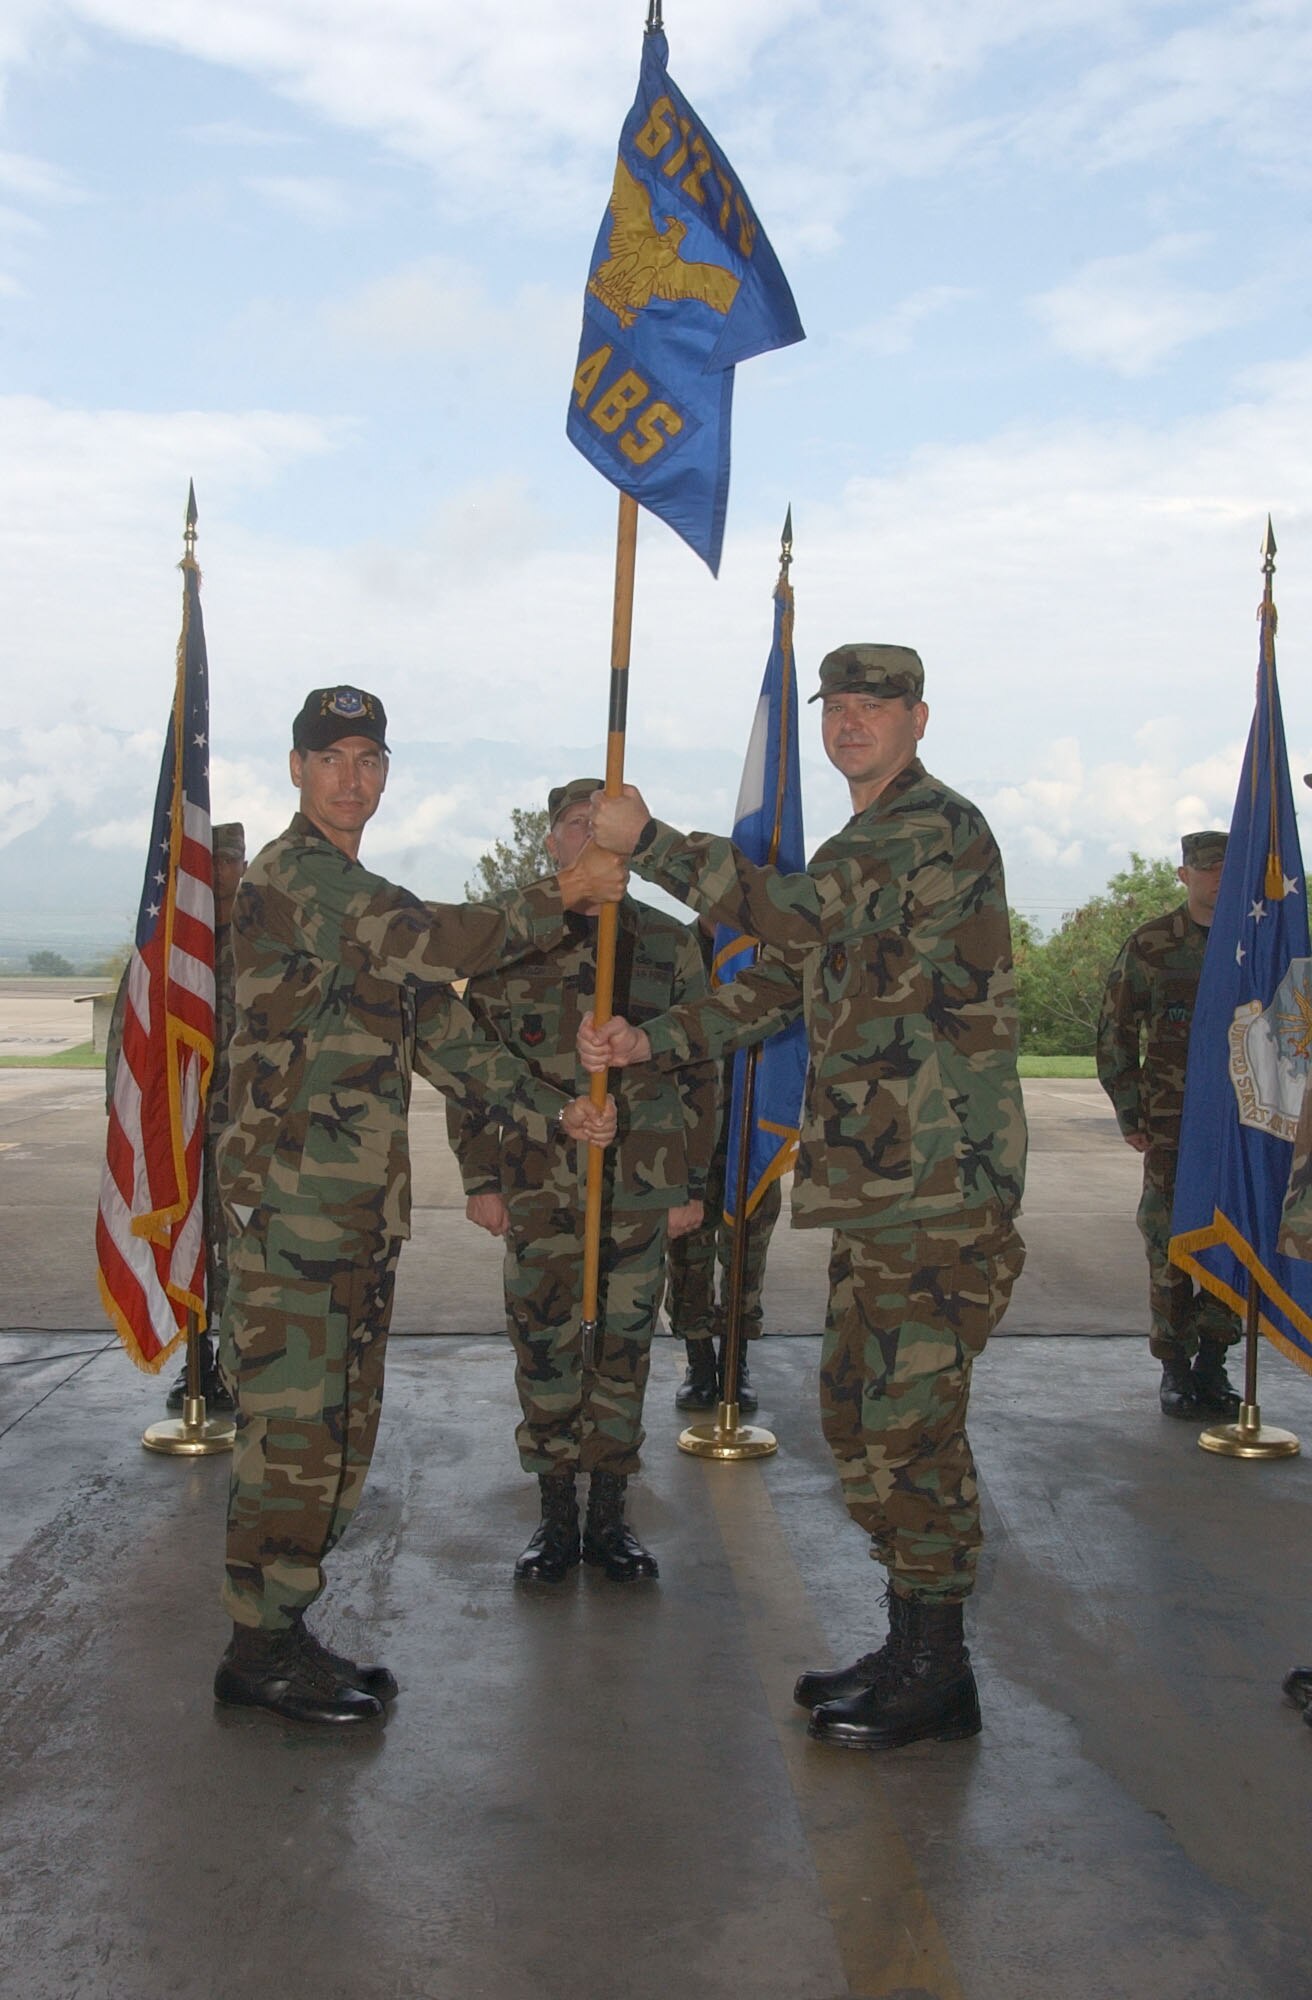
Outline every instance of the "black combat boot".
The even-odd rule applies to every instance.
[[[906,1600],[896,1633],[890,1629],[889,1658],[876,1683],[851,1697],[822,1704],[812,1711],[808,1734],[822,1743],[853,1749],[892,1749],[927,1737],[944,1742],[974,1736],[981,1728],[977,1689],[963,1637],[963,1605],[915,1597]]]
[[[200,1371],[199,1390],[206,1403],[207,1414],[231,1413],[235,1406],[231,1391],[218,1364],[212,1337],[208,1333],[202,1335],[200,1341]],[[185,1360],[181,1372],[166,1395],[166,1410],[177,1413],[182,1412],[187,1395],[187,1369]]]
[[[1312,1714],[1312,1667],[1300,1668],[1296,1667],[1287,1674],[1282,1683],[1282,1690],[1287,1699],[1296,1706],[1302,1708],[1307,1714]]]
[[[684,1341],[688,1363],[683,1384],[676,1392],[675,1400],[676,1408],[683,1410],[707,1411],[716,1409],[719,1397],[718,1374],[714,1342],[709,1336],[702,1339]]]
[[[1159,1392],[1159,1404],[1163,1413],[1173,1417],[1186,1418],[1194,1417],[1199,1413],[1195,1397],[1195,1379],[1188,1356],[1165,1359],[1162,1364],[1162,1376]]]
[[[290,1721],[339,1726],[375,1721],[385,1713],[382,1700],[345,1680],[336,1671],[306,1656],[297,1630],[270,1631],[234,1626],[234,1634],[215,1675],[214,1696],[220,1704],[263,1710]]]
[[[575,1476],[571,1471],[563,1474],[540,1474],[541,1519],[528,1544],[514,1564],[514,1579],[519,1582],[560,1583],[580,1560],[580,1544]]]
[[[632,1532],[624,1520],[626,1476],[595,1470],[590,1477],[588,1505],[582,1547],[582,1559],[587,1564],[600,1566],[609,1580],[624,1581],[659,1577],[658,1562]]]
[[[878,1684],[898,1655],[899,1644],[906,1627],[905,1605],[910,1601],[897,1595],[890,1587],[883,1593],[889,1620],[889,1632],[884,1645],[875,1652],[862,1656],[846,1668],[824,1671],[807,1671],[796,1681],[793,1698],[797,1704],[809,1710],[828,1702],[846,1699]]]
[[[1226,1373],[1227,1346],[1216,1339],[1202,1338],[1192,1369],[1191,1384],[1195,1407],[1199,1412],[1232,1419],[1238,1417],[1242,1398],[1234,1389]]]
[[[747,1363],[747,1346],[744,1340],[740,1345],[736,1386],[732,1396],[723,1380],[723,1365],[724,1345],[721,1341],[719,1373],[721,1380],[720,1393],[722,1400],[736,1402],[741,1414],[750,1415],[758,1410],[758,1398],[751,1383]]]
[[[324,1673],[335,1676],[338,1680],[367,1694],[384,1704],[389,1704],[398,1697],[399,1687],[394,1675],[383,1665],[364,1666],[326,1647],[305,1625],[302,1618],[298,1618],[293,1627],[302,1658]]]

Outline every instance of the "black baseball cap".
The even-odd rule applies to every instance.
[[[299,752],[324,750],[346,736],[363,736],[374,741],[386,752],[386,713],[378,698],[356,687],[340,685],[311,691],[293,723],[293,749]]]

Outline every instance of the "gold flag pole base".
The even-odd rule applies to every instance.
[[[222,1417],[207,1418],[204,1397],[185,1398],[182,1419],[167,1419],[148,1427],[142,1438],[143,1448],[162,1454],[190,1457],[211,1455],[232,1449],[235,1438],[235,1425],[230,1419]]]
[[[1276,1458],[1297,1455],[1301,1449],[1299,1437],[1287,1430],[1262,1424],[1259,1406],[1255,1403],[1242,1403],[1237,1422],[1212,1426],[1199,1433],[1198,1444],[1202,1449],[1225,1456],[1250,1459]]]
[[[775,1435],[764,1427],[739,1424],[738,1404],[721,1402],[714,1421],[690,1426],[678,1438],[679,1449],[696,1456],[724,1461],[737,1461],[770,1455],[779,1448]]]

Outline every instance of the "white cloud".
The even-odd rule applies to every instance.
[[[1035,748],[1046,770],[1058,769],[1060,777],[1034,776],[981,800],[1006,852],[1026,851],[1040,861],[1072,871],[1102,855],[1134,850],[1149,856],[1175,852],[1182,834],[1207,825],[1228,827],[1244,745],[1240,736],[1206,759],[1183,764],[1166,754],[1134,760],[1115,759],[1087,764],[1077,738],[1065,738]]]
[[[339,228],[356,219],[358,204],[345,187],[330,178],[307,176],[252,176],[245,183],[253,193],[297,222],[316,228]]]
[[[280,149],[296,146],[302,143],[295,135],[233,118],[217,120],[190,127],[186,135],[197,143],[235,149]]]
[[[574,351],[578,335],[580,296],[577,285],[554,292],[539,284],[522,285],[507,299],[494,298],[482,273],[452,259],[428,255],[321,308],[324,328],[337,343],[378,355],[487,353],[490,349],[524,345],[525,330],[531,327],[536,354],[561,358],[560,379],[564,379],[565,357]]]
[[[1186,344],[1244,322],[1257,314],[1262,304],[1251,285],[1213,292],[1172,282],[1169,272],[1202,252],[1208,239],[1197,235],[1176,234],[1159,239],[1141,251],[1094,260],[1085,265],[1069,282],[1031,300],[1032,309],[1045,324],[1056,346],[1079,360],[1131,377],[1147,374]]]
[[[1204,21],[1193,18],[1170,34],[1155,36],[1146,22],[1104,61],[1088,63],[1074,79],[1070,92],[1039,105],[1027,118],[1019,137],[1045,156],[1062,150],[1082,155],[1094,169],[1124,167],[1209,138],[1278,173],[1306,182],[1308,169],[1305,135],[1307,94],[1312,77],[1312,11],[1305,0],[1246,0],[1241,4],[1218,7]]]
[[[885,357],[906,352],[911,348],[917,331],[926,321],[969,299],[972,295],[968,289],[954,285],[940,284],[924,288],[901,299],[884,314],[845,335],[847,343]]]
[[[897,0],[720,0],[673,23],[672,68],[731,152],[747,151],[753,195],[781,240],[825,248],[840,218],[871,183],[937,174],[1009,157],[1101,168],[1169,149],[1198,132],[1286,171],[1298,171],[1304,156],[1302,107],[1312,75],[1312,20],[1305,0],[1241,0],[1197,23],[1187,0],[1161,0],[1149,9],[1099,0],[1048,0],[1019,12],[997,0],[930,0],[910,11]],[[568,9],[468,8],[456,0],[373,0],[366,21],[352,0],[68,0],[68,15],[131,40],[172,48],[256,77],[330,124],[366,135],[437,170],[472,215],[523,209],[527,187],[544,230],[595,189],[596,154],[609,149],[632,90],[639,50],[637,19],[607,0],[574,0]],[[981,113],[970,96],[981,77],[1015,74]],[[0,37],[0,62],[18,60],[32,47],[33,30]],[[51,27],[67,17],[50,5],[22,10]]]
[[[7,151],[0,151],[0,187],[17,197],[50,202],[67,202],[82,199],[81,192],[62,169],[34,156]]]
[[[187,476],[196,475],[213,684],[216,812],[246,819],[253,845],[285,819],[282,761],[289,717],[307,687],[354,677],[384,694],[399,744],[514,742],[519,749],[505,790],[453,770],[425,795],[410,793],[402,754],[388,800],[398,853],[445,851],[472,861],[533,782],[603,736],[611,607],[611,530],[580,536],[572,480],[592,477],[568,460],[549,508],[523,479],[502,477],[452,494],[404,539],[323,546],[269,530],[252,498],[354,446],[348,428],[293,415],[74,411],[36,398],[0,399],[0,668],[7,725],[48,729],[51,717],[94,732],[84,743],[33,737],[7,760],[0,838],[51,814],[74,780],[101,821],[100,840],[130,839],[167,710],[179,607],[177,561]],[[1222,408],[1165,425],[1035,423],[962,443],[930,446],[837,492],[794,489],[799,667],[805,692],[821,651],[847,638],[880,637],[917,643],[928,664],[930,765],[999,815],[1012,875],[1056,871],[1076,902],[1133,843],[1164,851],[1189,819],[1227,817],[1255,667],[1259,540],[1270,507],[1280,542],[1281,653],[1291,742],[1312,744],[1306,663],[1312,629],[1312,357],[1253,372]],[[736,788],[746,725],[764,661],[782,497],[766,490],[738,495],[718,584],[658,525],[644,519],[640,538],[630,713],[630,771],[677,822],[723,824]],[[118,795],[103,732],[134,732],[144,747],[128,798]],[[813,838],[844,814],[836,780],[811,783]],[[669,773],[705,752],[682,791]],[[815,758],[814,714],[804,714],[804,748]]]

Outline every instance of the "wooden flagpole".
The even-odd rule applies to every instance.
[[[623,492],[619,497],[612,636],[608,731],[604,791],[607,796],[618,797],[623,787],[628,675],[632,629],[638,509],[636,498]],[[581,1331],[585,1361],[595,1369],[600,1367],[606,1331],[599,1312],[601,1221],[605,1148],[591,1144],[588,1159],[585,1218],[583,1292]],[[619,904],[602,904],[598,923],[593,1014],[599,1027],[612,1015]],[[590,1079],[590,1095],[593,1105],[603,1110],[607,1094],[608,1072],[595,1072]]]

